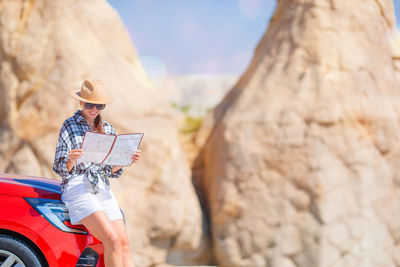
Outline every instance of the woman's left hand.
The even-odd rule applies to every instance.
[[[141,150],[136,150],[136,151],[131,157],[131,158],[134,164],[136,162],[140,159],[141,154]],[[111,172],[114,173],[121,169],[122,168],[124,167],[122,166],[116,165],[115,164],[112,168]]]
[[[131,158],[134,163],[138,161],[140,158],[141,154],[141,150],[136,150],[134,154],[133,154]]]

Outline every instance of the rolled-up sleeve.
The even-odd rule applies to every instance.
[[[64,179],[71,175],[73,175],[76,171],[76,167],[74,166],[72,170],[69,172],[67,168],[67,166],[68,154],[71,148],[70,147],[68,140],[69,136],[68,137],[68,132],[64,126],[61,128],[58,141],[56,148],[55,157],[53,165],[53,170]]]

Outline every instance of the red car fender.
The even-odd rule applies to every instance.
[[[104,259],[103,257],[104,249],[100,241],[91,235],[66,233],[56,228],[52,225],[22,198],[13,196],[4,195],[0,195],[0,203],[12,203],[12,205],[6,206],[0,206],[0,231],[5,230],[10,231],[27,239],[37,246],[48,262],[49,266],[54,267],[74,266],[83,250],[87,247],[94,249],[100,256],[99,261],[97,266],[104,266]],[[11,210],[8,208],[16,206],[20,208]],[[58,239],[62,236],[62,240]]]

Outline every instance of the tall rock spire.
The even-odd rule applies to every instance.
[[[335,266],[395,266],[399,264],[400,247],[396,245],[400,234],[400,151],[400,91],[389,43],[395,25],[392,0],[355,0],[351,1],[333,0],[280,0],[266,32],[255,51],[251,64],[240,80],[214,112],[216,124],[204,149],[205,174],[203,182],[207,193],[215,255],[220,266],[322,267]]]
[[[138,266],[154,266],[165,263],[169,257],[176,262],[185,262],[189,253],[199,251],[202,229],[201,210],[191,182],[190,168],[180,147],[172,108],[160,92],[150,86],[129,37],[118,15],[105,0],[2,0],[0,4],[0,172],[11,172],[20,174],[53,177],[52,166],[59,130],[64,120],[72,115],[80,104],[69,96],[70,91],[79,89],[84,79],[102,79],[108,91],[117,100],[102,112],[103,118],[111,123],[119,133],[144,132],[145,136],[141,145],[142,158],[134,167],[126,168],[118,182],[111,184],[125,214],[135,261]]]

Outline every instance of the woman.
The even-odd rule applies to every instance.
[[[98,80],[85,80],[79,92],[71,92],[71,96],[80,101],[82,108],[64,122],[59,135],[53,167],[54,171],[62,177],[62,200],[69,211],[72,225],[82,223],[93,235],[103,243],[105,266],[128,267],[135,266],[130,251],[129,242],[122,215],[115,197],[110,189],[108,177],[117,178],[123,173],[122,166],[114,166],[97,164],[85,162],[76,165],[76,161],[83,153],[81,147],[85,132],[89,131],[107,134],[117,134],[109,122],[103,121],[100,114],[107,104],[113,102],[112,98],[107,95],[102,82]],[[132,159],[135,163],[140,157],[140,150],[132,152]]]

